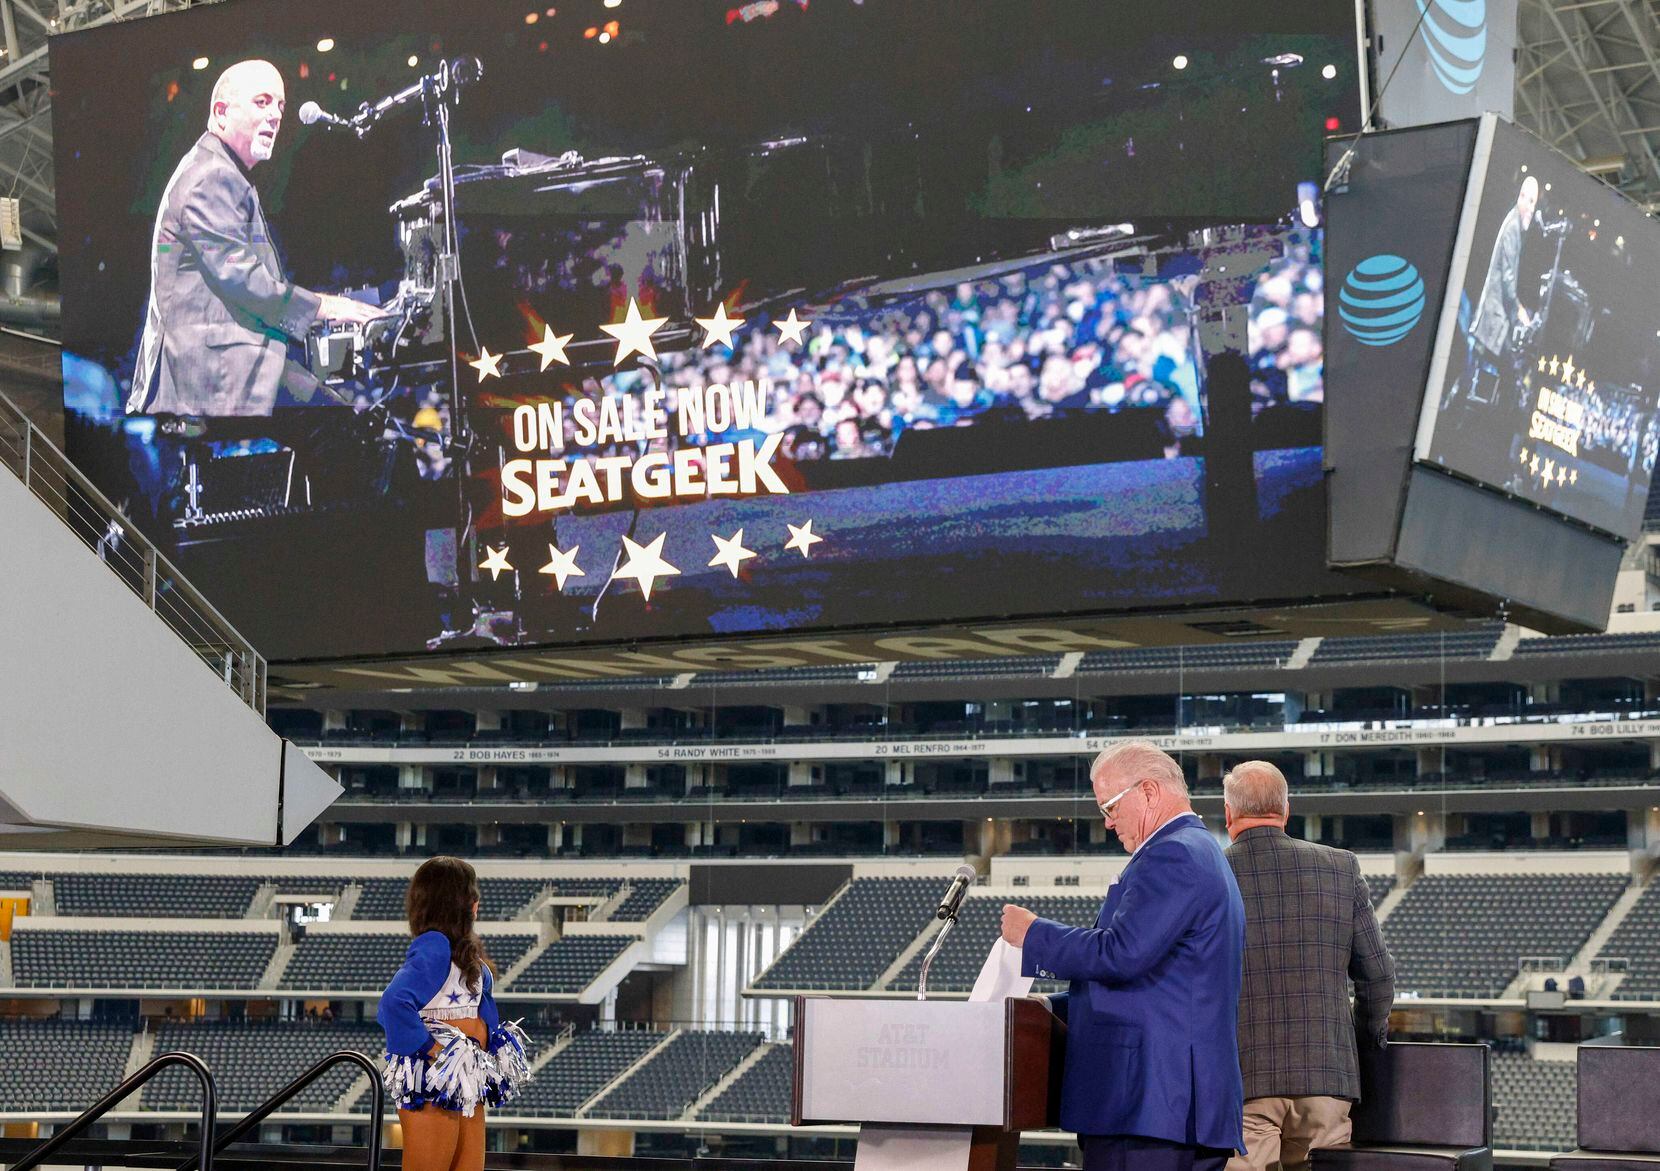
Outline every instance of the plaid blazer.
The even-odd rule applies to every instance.
[[[1246,1097],[1328,1096],[1356,1100],[1360,1097],[1357,1043],[1383,1044],[1393,999],[1394,963],[1384,943],[1356,857],[1349,852],[1292,838],[1274,826],[1246,829],[1225,852],[1245,904],[1246,946],[1239,1010],[1239,1050]],[[1350,1005],[1350,983],[1354,985],[1354,1007]]]

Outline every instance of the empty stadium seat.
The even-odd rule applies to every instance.
[[[681,1031],[587,1110],[587,1116],[601,1118],[677,1119],[765,1040],[758,1032]]]
[[[1077,674],[1093,674],[1126,671],[1227,670],[1278,665],[1294,653],[1299,645],[1296,641],[1279,640],[1260,642],[1235,642],[1176,647],[1143,647],[1089,652],[1083,656],[1077,669]]]
[[[1000,934],[1000,923],[1003,901],[997,898],[971,897],[963,902],[956,925],[933,963],[929,976],[929,992],[966,992],[971,990],[986,958]],[[1091,927],[1095,925],[1105,896],[1101,895],[1057,896],[1022,896],[1020,903],[1041,917],[1075,927]],[[926,947],[911,958],[889,984],[889,988],[908,992],[916,990]],[[1040,979],[1034,983],[1034,990],[1040,992],[1063,989],[1065,984]]]
[[[569,935],[553,941],[512,981],[512,991],[569,994],[578,993],[596,978],[637,939],[632,936],[585,935]]]
[[[1625,1000],[1660,1000],[1660,881],[1651,881],[1620,925],[1598,951],[1599,960],[1625,960],[1625,976],[1612,994],[1613,998]]]
[[[1372,905],[1375,910],[1394,888],[1396,884],[1396,879],[1394,875],[1365,875]]]
[[[546,1062],[516,1100],[499,1110],[502,1115],[573,1118],[583,1105],[602,1091],[616,1078],[666,1039],[668,1033],[652,1030],[603,1030],[595,1029],[575,1035]]]
[[[1502,622],[1441,632],[1381,636],[1327,637],[1322,640],[1310,661],[1311,666],[1353,662],[1446,658],[1485,659],[1491,654],[1504,630]]]
[[[945,885],[939,878],[854,878],[752,985],[759,990],[867,990],[915,937],[930,923]]]
[[[793,1043],[770,1046],[763,1055],[720,1093],[698,1116],[702,1121],[782,1124],[791,1121],[795,1055]]]
[[[374,1022],[348,1023],[303,1020],[283,1022],[165,1022],[157,1029],[155,1053],[184,1052],[200,1056],[213,1072],[222,1110],[252,1110],[324,1057],[340,1050],[354,1050],[378,1060],[384,1049],[384,1034]],[[365,1076],[358,1067],[343,1064],[326,1072],[280,1110],[284,1113],[331,1113],[346,1092]],[[161,1110],[191,1109],[196,1105],[200,1093],[194,1077],[182,1069],[168,1069],[155,1076],[141,1091],[142,1108]]]
[[[15,930],[11,939],[15,981],[18,987],[114,989],[143,988],[244,990],[256,988],[274,954],[278,939],[276,932],[69,931],[68,930]]]
[[[257,877],[219,875],[114,874],[64,873],[51,876],[59,915],[95,917],[116,916],[191,918],[239,918],[246,913],[262,880]]]
[[[405,934],[368,934],[313,933],[301,938],[278,984],[281,989],[296,991],[376,991],[384,988],[406,957],[411,939]],[[491,935],[484,937],[484,947],[499,978],[525,955],[536,942],[536,935]]]
[[[132,1025],[62,1020],[0,1020],[0,1046],[8,1056],[5,1076],[0,1078],[0,1112],[79,1111],[121,1083],[133,1042]]]
[[[1395,961],[1397,991],[1425,996],[1490,997],[1500,994],[1517,975],[1521,956],[1558,957],[1565,963],[1582,947],[1628,884],[1624,876],[1604,874],[1509,874],[1501,875],[1427,875],[1415,881],[1385,923],[1385,936]]]
[[[649,918],[666,899],[685,884],[679,879],[642,878],[629,880],[624,900],[609,914],[608,921],[623,922],[643,921]]]
[[[1572,1061],[1540,1061],[1522,1053],[1494,1052],[1491,1056],[1493,1096],[1497,1116],[1494,1125],[1494,1144],[1498,1149],[1564,1151],[1575,1145],[1575,1119],[1576,1067]]]

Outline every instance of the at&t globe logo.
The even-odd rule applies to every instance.
[[[1468,94],[1473,90],[1482,73],[1486,46],[1486,0],[1414,0],[1420,16],[1424,43],[1434,72],[1442,84],[1454,95]]]
[[[1339,294],[1339,316],[1345,329],[1358,341],[1368,346],[1388,346],[1404,338],[1421,319],[1425,303],[1425,287],[1416,267],[1400,256],[1385,253],[1371,256],[1358,263],[1346,276]]]

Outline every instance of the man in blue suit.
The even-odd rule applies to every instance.
[[[1069,928],[1014,905],[1004,906],[1002,938],[1023,949],[1022,974],[1069,980],[1069,991],[1050,998],[1051,1009],[1069,1025],[1060,1124],[1080,1135],[1085,1171],[1221,1171],[1234,1151],[1243,1152],[1243,1089],[1237,1045],[1237,1010],[1242,978],[1245,926],[1242,898],[1222,849],[1192,809],[1180,765],[1150,742],[1130,740],[1104,751],[1091,766],[1091,784],[1106,822],[1132,856],[1118,881],[1111,886],[1094,929]]]

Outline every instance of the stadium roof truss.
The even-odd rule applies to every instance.
[[[1515,119],[1651,212],[1660,207],[1660,5],[1655,0],[1520,0]]]
[[[51,99],[47,39],[53,34],[195,6],[193,0],[16,0],[0,0],[0,183],[0,193],[22,199],[24,237],[39,247],[56,252],[55,183],[51,119]]]
[[[1520,0],[1515,119],[1651,212],[1660,210],[1660,0]],[[0,193],[22,197],[24,233],[37,246],[56,251],[56,224],[47,39],[51,34],[215,2],[209,0],[0,0]]]

